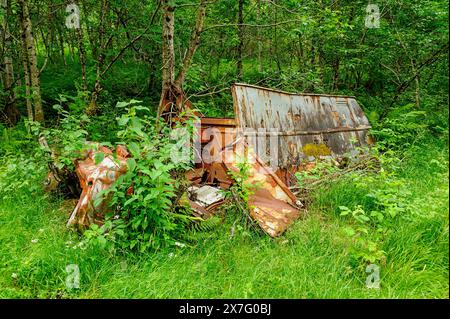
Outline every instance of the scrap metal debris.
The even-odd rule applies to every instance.
[[[206,219],[215,213],[216,209],[225,203],[224,190],[228,190],[235,182],[230,172],[239,172],[243,160],[249,164],[248,183],[254,186],[248,200],[249,214],[270,237],[279,236],[297,219],[304,213],[303,206],[289,188],[293,175],[297,170],[311,167],[312,160],[324,157],[337,157],[368,143],[369,122],[354,97],[310,94],[295,94],[244,84],[235,84],[232,88],[236,118],[215,118],[201,117],[196,138],[195,159],[195,167],[186,173],[186,177],[190,184],[185,197],[195,216]],[[82,188],[81,197],[68,222],[68,226],[86,227],[91,223],[101,223],[108,202],[106,198],[95,201],[101,191],[106,189],[122,174],[126,171],[126,161],[129,155],[124,146],[119,146],[114,157],[110,149],[103,147],[87,152],[84,157],[76,162],[76,172]],[[172,114],[166,118],[177,121],[177,108],[168,106],[183,103],[178,99],[168,104],[165,115]],[[101,151],[104,155],[103,161],[96,164],[94,158]],[[189,101],[184,107],[191,108]]]
[[[265,165],[252,149],[245,142],[241,136],[228,145],[222,147],[217,158],[221,160],[209,166],[203,162],[199,166],[209,167],[205,170],[196,169],[203,175],[187,174],[194,185],[205,185],[207,186],[192,186],[190,196],[192,209],[198,212],[201,205],[200,211],[204,216],[224,203],[218,188],[227,189],[235,182],[229,172],[240,172],[240,164],[244,163],[248,164],[248,179],[243,182],[252,186],[249,195],[248,206],[250,210],[250,215],[260,226],[264,231],[272,237],[276,237],[284,232],[301,214],[300,208],[302,205],[295,196],[270,168]],[[212,187],[207,185],[216,185],[216,187]],[[207,212],[202,211],[201,208],[205,209]]]
[[[86,229],[91,223],[102,224],[108,205],[108,198],[99,198],[101,192],[107,189],[116,181],[118,177],[127,171],[126,161],[129,156],[128,152],[124,146],[120,145],[116,149],[116,154],[114,155],[111,150],[103,146],[99,146],[91,149],[85,152],[84,157],[76,161],[75,168],[82,190],[80,198],[68,221],[67,226],[75,226],[80,229]],[[102,160],[96,164],[96,155],[101,153]]]
[[[347,153],[354,151],[358,147],[367,146],[371,142],[367,132],[371,127],[367,118],[354,97],[320,94],[297,94],[245,84],[234,84],[232,88],[232,92],[236,117],[236,126],[242,131],[253,131],[257,135],[255,146],[258,155],[267,163],[276,159],[276,164],[277,174],[289,186],[294,172],[309,162],[322,157],[340,157]],[[269,142],[277,146],[272,148],[270,155],[266,155],[266,136],[270,136]]]
[[[246,183],[254,186],[249,197],[248,203],[250,210],[250,216],[255,219],[263,230],[273,238],[281,234],[300,216],[300,208],[302,205],[288,188],[273,172],[270,168],[266,166],[251,148],[245,145],[242,138],[235,143],[226,147],[224,151],[225,156],[224,161],[225,167],[230,171],[239,172],[239,162],[248,163],[249,167],[248,177]]]
[[[189,203],[195,215],[202,218],[206,219],[213,215],[215,209],[224,203],[225,197],[223,190],[217,187],[206,185],[199,187],[194,185],[188,188],[188,193]]]
[[[221,192],[219,188],[212,187],[212,186],[205,185],[201,187],[192,186],[187,190],[190,194],[190,198],[194,200],[196,203],[205,207],[208,207],[214,204],[223,200],[225,196]]]

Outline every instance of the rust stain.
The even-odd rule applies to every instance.
[[[231,87],[234,100],[234,109],[238,120],[236,124],[239,129],[251,128],[256,129],[276,129],[280,151],[278,156],[279,162],[278,168],[290,171],[290,167],[299,165],[311,156],[341,156],[351,151],[356,147],[366,146],[371,139],[367,137],[370,126],[367,118],[354,97],[322,94],[302,93],[292,93],[246,84],[236,84]],[[320,142],[314,142],[310,136],[317,136]],[[349,143],[352,137],[356,137],[356,144]],[[303,147],[313,142],[318,145],[313,147],[309,146]],[[326,140],[326,145],[319,144]]]
[[[223,163],[227,170],[235,171],[239,171],[238,164],[245,157],[250,166],[249,171],[249,179],[245,182],[256,186],[249,198],[248,204],[249,204],[251,217],[255,219],[263,230],[272,237],[280,236],[294,221],[300,217],[301,212],[297,205],[300,204],[295,196],[271,169],[265,166],[253,150],[241,139],[229,148],[233,151],[227,153],[228,155]]]

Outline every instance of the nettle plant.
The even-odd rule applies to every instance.
[[[427,121],[427,116],[426,112],[413,110],[414,106],[411,103],[398,109],[396,114],[394,114],[390,117],[388,117],[381,122],[374,121],[374,128],[370,131],[377,141],[377,146],[381,151],[392,150],[404,150],[418,142],[425,134],[428,126]]]
[[[167,127],[161,122],[149,115],[149,109],[139,105],[139,101],[119,102],[118,107],[125,108],[126,113],[117,119],[120,127],[118,135],[121,144],[126,145],[132,156],[127,162],[127,172],[119,178],[107,192],[112,194],[111,206],[114,210],[107,216],[106,231],[111,239],[122,249],[144,251],[174,244],[182,238],[186,226],[198,219],[190,214],[188,209],[177,204],[187,188],[187,183],[184,177],[184,172],[192,167],[192,158],[186,150],[190,150],[189,144],[195,129],[195,118],[188,114],[184,115],[185,121],[174,128]]]
[[[74,162],[86,148],[94,146],[87,143],[87,138],[89,134],[83,127],[89,122],[89,118],[86,114],[78,115],[74,115],[67,111],[59,104],[57,104],[52,107],[58,112],[59,121],[58,125],[52,128],[41,130],[37,123],[34,123],[33,131],[46,139],[51,148],[45,150],[50,153],[55,152],[55,157],[51,158],[52,162],[59,170],[66,169],[73,171],[74,169]]]
[[[0,163],[0,200],[19,198],[25,198],[28,196],[34,196],[34,194],[41,192],[43,188],[42,185],[41,180],[46,170],[44,165],[42,165],[43,157],[39,151],[36,151],[30,154],[10,154],[2,156]]]
[[[41,181],[46,171],[43,153],[36,145],[32,135],[24,130],[14,130],[7,128],[3,128],[0,124],[0,200],[19,198],[24,198],[28,196],[33,196],[43,190]]]
[[[346,206],[339,206],[340,215],[349,221],[349,224],[343,228],[344,234],[353,240],[354,244],[351,248],[350,251],[355,260],[371,263],[378,262],[384,263],[386,259],[386,253],[382,249],[384,238],[391,232],[395,230],[395,222],[399,219],[406,219],[410,218],[414,208],[409,200],[411,193],[406,186],[405,182],[393,174],[382,171],[377,177],[371,176],[365,176],[360,179],[359,183],[370,184],[382,184],[365,195],[373,203],[370,208],[359,205],[350,208]]]
[[[234,182],[230,188],[230,192],[226,193],[227,196],[236,196],[241,199],[247,204],[249,197],[254,191],[254,185],[247,182],[247,181],[250,176],[250,165],[248,162],[247,158],[242,158],[244,159],[239,160],[236,166],[237,166],[238,170],[237,171],[229,170],[228,174],[230,175]]]

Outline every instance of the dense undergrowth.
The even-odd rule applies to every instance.
[[[246,225],[239,210],[229,206],[213,223],[196,231],[183,229],[188,235],[175,242],[142,252],[124,247],[105,245],[101,235],[94,228],[83,237],[64,226],[75,202],[44,193],[41,186],[46,172],[44,156],[38,149],[34,137],[23,128],[3,129],[1,140],[0,187],[0,297],[15,297],[76,298],[80,297],[123,298],[234,298],[366,298],[448,298],[448,221],[448,140],[446,134],[432,134],[417,117],[421,113],[407,113],[412,120],[400,122],[391,119],[374,127],[373,133],[378,139],[377,147],[370,152],[377,162],[376,169],[355,170],[338,176],[309,189],[307,214],[278,239],[271,239]],[[79,289],[68,289],[65,283],[68,265],[78,265],[81,278]],[[380,289],[367,289],[367,265],[376,265],[380,275]],[[299,177],[299,183],[318,178],[334,170],[324,163],[319,169]],[[151,157],[145,162],[153,169],[161,169],[151,164],[159,159]],[[130,209],[145,209],[141,204]],[[147,184],[146,191],[151,192],[151,184]]]
[[[366,1],[309,1],[305,0],[247,1],[108,1],[85,0],[70,4],[65,1],[9,1],[3,1],[0,10],[0,135],[0,298],[163,298],[262,298],[449,298],[448,185],[448,1],[436,0],[409,1],[386,0],[379,6]],[[185,173],[191,162],[174,160],[173,155],[190,149],[183,139],[192,135],[191,124],[175,132],[156,119],[162,91],[171,78],[195,108],[207,117],[236,117],[230,86],[239,82],[290,92],[355,96],[370,122],[376,144],[372,149],[359,149],[357,164],[349,155],[338,167],[329,159],[322,159],[313,170],[297,173],[296,193],[305,206],[304,215],[281,236],[272,240],[249,220],[247,199],[253,185],[246,185],[245,162],[240,168],[222,211],[215,217],[203,222],[192,216],[187,203]],[[77,200],[66,197],[68,192],[45,192],[43,184],[48,172],[48,160],[67,174],[80,152],[102,145],[112,148],[123,143],[134,157],[127,161],[127,171],[111,189],[112,202],[104,226],[93,226],[82,235],[64,226]],[[325,144],[302,148],[302,152],[316,157],[329,151]],[[49,158],[49,149],[40,148],[37,137],[44,135],[56,158]],[[78,289],[66,283],[78,268],[81,277]]]

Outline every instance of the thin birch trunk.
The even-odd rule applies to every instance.
[[[21,15],[22,37],[26,47],[28,64],[31,83],[31,92],[33,101],[35,120],[39,122],[44,122],[44,117],[40,88],[39,71],[37,63],[36,48],[33,34],[32,25],[29,14],[27,0],[18,0]]]
[[[14,73],[11,48],[11,35],[9,31],[8,19],[10,15],[10,2],[7,0],[2,0],[2,9],[4,13],[4,22],[2,26],[2,30],[4,34],[4,51],[3,55],[4,61],[4,67],[3,82],[5,90],[9,92],[6,98],[5,112],[8,119],[10,125],[14,126],[18,121],[20,117],[20,114],[17,108],[16,100],[16,96],[14,90]]]

